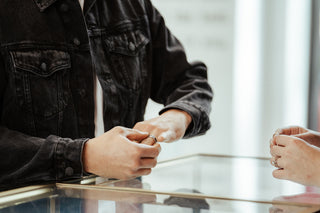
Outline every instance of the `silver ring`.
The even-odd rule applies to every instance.
[[[276,159],[272,161],[273,166],[278,167],[276,168],[280,168],[277,162],[277,159]]]
[[[157,139],[154,135],[150,135],[148,136],[154,140],[154,143],[157,143]]]

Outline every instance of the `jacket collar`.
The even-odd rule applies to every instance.
[[[47,8],[57,1],[58,0],[34,0],[35,4],[37,5],[41,12],[42,12]],[[84,3],[84,13],[85,15],[88,11],[93,5],[96,1],[97,0],[85,0]]]
[[[53,4],[53,3],[57,1],[58,0],[34,0],[35,4],[37,5],[41,12],[42,12],[47,8]]]
[[[84,7],[83,12],[85,16],[86,16],[86,15],[91,8],[94,4],[96,1],[97,0],[85,0],[84,3]]]

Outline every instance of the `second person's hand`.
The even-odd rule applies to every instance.
[[[320,147],[320,133],[312,130],[297,126],[291,126],[289,127],[277,129],[273,137],[271,142],[271,146],[274,145],[276,145],[274,136],[280,135],[284,135],[293,136],[301,139],[307,142],[312,145],[319,147]]]

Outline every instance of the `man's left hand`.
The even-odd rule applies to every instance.
[[[139,130],[145,132],[149,132],[150,135],[151,136],[141,142],[142,143],[152,145],[157,142],[167,142],[167,143],[175,141],[181,139],[184,135],[188,127],[192,120],[191,116],[186,112],[181,110],[175,109],[170,109],[159,116],[155,118],[141,122],[139,122],[135,125],[133,129]],[[152,138],[153,135],[156,138]]]

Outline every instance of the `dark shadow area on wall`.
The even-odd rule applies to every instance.
[[[308,128],[315,130],[320,130],[320,45],[319,41],[320,33],[319,25],[320,13],[320,0],[312,0],[312,23],[311,31],[312,29],[311,36],[311,49],[310,47],[311,53],[310,64],[309,97],[309,101]]]

